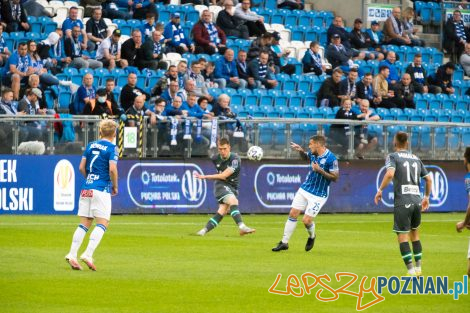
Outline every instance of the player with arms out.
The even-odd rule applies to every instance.
[[[329,185],[331,181],[337,181],[339,177],[339,171],[337,158],[330,150],[326,148],[326,138],[321,135],[311,136],[309,143],[310,152],[306,152],[301,146],[295,143],[291,142],[291,148],[299,152],[301,157],[305,160],[308,160],[311,166],[310,171],[305,182],[299,188],[293,200],[288,219],[285,225],[283,238],[276,247],[272,248],[272,251],[276,252],[289,249],[288,242],[294,231],[297,225],[297,218],[303,210],[304,212],[303,222],[309,235],[306,243],[305,250],[309,251],[313,248],[315,240],[315,224],[313,220],[317,215],[327,200],[329,192]]]
[[[208,222],[206,226],[197,233],[201,237],[219,225],[225,214],[229,212],[239,228],[240,235],[244,235],[254,233],[255,229],[250,228],[243,223],[241,214],[238,207],[238,199],[239,181],[241,161],[239,156],[231,151],[230,141],[226,138],[219,139],[217,148],[218,154],[211,150],[210,153],[212,160],[217,169],[218,173],[210,175],[202,175],[196,172],[195,177],[201,179],[215,180],[214,189],[215,196],[219,204],[219,208],[217,212]]]
[[[457,232],[462,232],[462,231],[465,227],[470,228],[470,147],[467,147],[464,154],[464,163],[466,171],[467,172],[465,176],[465,183],[466,191],[468,195],[469,201],[468,200],[466,215],[464,220],[457,223],[456,228]],[[470,276],[470,245],[469,243],[468,256],[468,264],[467,275]]]
[[[393,231],[397,234],[401,254],[410,276],[422,276],[422,270],[421,264],[422,254],[422,246],[420,240],[418,228],[421,222],[421,212],[426,211],[429,207],[429,197],[432,186],[432,179],[428,172],[419,158],[408,151],[408,135],[403,132],[398,132],[394,138],[394,142],[395,152],[388,155],[386,161],[386,173],[375,196],[375,203],[378,204],[382,199],[382,192],[389,184],[393,179],[394,193],[394,222]],[[420,177],[426,180],[424,197],[421,199],[420,186]],[[412,254],[408,240],[412,241],[413,253]],[[413,265],[413,254],[415,261],[415,268]]]
[[[112,143],[116,135],[117,124],[112,120],[107,119],[100,122],[99,129],[101,139],[90,143],[87,147],[83,155],[79,168],[80,171],[86,179],[82,187],[79,200],[78,216],[80,217],[80,223],[73,236],[70,252],[65,257],[66,260],[74,270],[80,270],[82,269],[77,260],[77,253],[88,230],[91,226],[94,219],[96,220],[96,225],[90,236],[88,245],[85,251],[80,258],[91,270],[96,270],[93,260],[93,254],[100,242],[109,224],[111,213],[111,195],[115,196],[118,192],[118,175],[117,168],[118,154],[116,146]]]

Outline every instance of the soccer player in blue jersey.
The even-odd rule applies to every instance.
[[[457,223],[456,228],[458,232],[462,232],[462,231],[465,227],[470,228],[470,147],[467,147],[464,154],[464,163],[466,171],[465,179],[465,183],[466,191],[468,195],[469,201],[468,200],[466,215],[464,220]],[[470,276],[470,244],[469,242],[468,257],[468,264],[467,275]]]
[[[102,120],[99,127],[101,139],[90,143],[87,147],[83,155],[79,168],[85,179],[80,195],[78,214],[80,218],[80,223],[73,236],[70,252],[65,257],[66,260],[74,270],[80,270],[82,269],[77,260],[77,253],[89,228],[90,228],[94,219],[96,220],[96,225],[90,236],[88,245],[85,251],[79,258],[92,270],[96,270],[93,260],[93,254],[100,242],[109,224],[111,212],[111,195],[115,196],[118,192],[118,174],[117,170],[118,152],[116,146],[112,143],[116,135],[117,124],[112,120]]]
[[[315,240],[315,224],[313,220],[317,215],[328,199],[330,181],[337,181],[339,177],[339,171],[337,158],[330,150],[326,148],[326,138],[321,135],[315,135],[310,138],[309,143],[310,152],[306,152],[301,146],[295,143],[291,143],[291,148],[299,152],[302,158],[309,161],[311,168],[306,181],[302,184],[294,197],[288,219],[285,225],[283,239],[271,250],[276,252],[289,249],[288,242],[297,225],[297,218],[303,210],[304,212],[303,222],[309,235],[306,243],[305,250],[309,251],[313,248]]]

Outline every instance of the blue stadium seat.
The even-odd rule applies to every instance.
[[[281,107],[287,107],[289,100],[290,99],[286,96],[279,96],[274,99],[274,107],[277,109]]]
[[[245,98],[245,107],[251,105],[258,106],[259,100],[260,98],[261,97],[255,94],[251,94],[253,95],[247,95]]]
[[[260,133],[259,140],[259,144],[262,146],[272,146],[273,144],[273,124],[271,123],[260,123],[259,126]]]
[[[420,12],[421,18],[421,20],[422,24],[427,25],[431,24],[432,16],[432,8],[429,6],[423,6],[421,9],[421,14]]]
[[[268,106],[272,107],[274,99],[275,98],[271,95],[265,95],[260,97],[259,106]]]
[[[44,93],[45,102],[46,102],[48,109],[54,109],[54,99],[51,90],[45,90]]]
[[[287,79],[289,80],[285,80],[282,86],[282,89],[285,90],[296,90],[296,81],[292,79]]]
[[[58,107],[61,109],[69,109],[69,106],[71,102],[71,99],[72,97],[70,92],[69,92],[64,91],[59,94],[58,103]]]

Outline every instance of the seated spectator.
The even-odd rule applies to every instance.
[[[340,67],[343,71],[348,72],[350,68],[356,67],[353,61],[353,58],[357,57],[357,59],[364,59],[366,53],[362,52],[355,52],[351,49],[349,49],[342,44],[340,36],[338,34],[334,34],[331,39],[331,44],[327,48],[326,52],[326,56],[329,61],[332,65],[333,68]]]
[[[183,59],[179,61],[177,66],[178,76],[178,81],[180,85],[180,89],[184,87],[184,76],[187,74],[188,70],[188,64],[186,60],[187,59]]]
[[[427,76],[426,73],[426,69],[422,65],[422,54],[415,54],[413,61],[408,65],[406,69],[406,73],[410,74],[413,84],[415,88],[414,88],[417,93],[428,93],[429,91],[428,85],[426,80]],[[435,93],[435,91],[432,92]]]
[[[111,35],[111,30],[109,30],[107,25],[102,17],[102,8],[94,8],[93,11],[92,16],[86,23],[86,32],[88,37],[89,43],[89,50],[92,51],[96,50],[103,40]]]
[[[184,119],[188,117],[188,111],[183,109],[182,106],[182,101],[181,97],[177,96],[175,96],[172,100],[172,102],[170,106],[167,105],[165,111],[165,116],[178,118],[177,119],[179,120]]]
[[[359,159],[363,159],[365,154],[375,149],[376,145],[377,147],[378,140],[377,136],[371,135],[368,131],[368,125],[363,125],[358,127],[359,136],[360,140],[358,145],[356,147],[356,155]],[[380,120],[380,116],[369,109],[370,104],[367,99],[364,99],[359,102],[359,111],[357,114],[357,119],[361,120],[370,121],[376,121]]]
[[[445,64],[438,67],[437,72],[429,76],[427,80],[430,88],[435,88],[432,90],[438,92],[436,93],[454,94],[455,91],[452,84],[453,78],[453,74],[455,69],[455,65],[451,62]]]
[[[395,103],[393,99],[395,95],[393,90],[389,88],[388,82],[387,80],[391,70],[386,66],[379,66],[379,72],[373,80],[374,94],[376,98],[376,103],[377,107],[392,108],[396,107]]]
[[[114,92],[115,86],[115,82],[113,78],[107,78],[105,84],[105,88],[107,99],[107,101],[111,102],[112,107],[120,108],[118,113],[115,112],[116,115],[120,115],[123,113],[115,98]]]
[[[230,97],[226,94],[222,94],[218,97],[217,102],[213,107],[212,111],[215,117],[234,118],[236,118],[237,115],[231,110],[230,105]]]
[[[42,99],[42,93],[40,89],[36,88],[27,88],[24,97],[18,103],[17,112],[22,112],[28,115],[47,115],[47,109],[41,109],[39,104],[39,100]]]
[[[93,81],[94,79],[92,73],[88,73],[83,76],[82,85],[78,89],[75,96],[75,100],[71,103],[70,110],[70,114],[82,114],[84,110],[86,103],[91,100],[96,98],[96,91],[93,85]]]
[[[95,115],[104,116],[108,115],[109,116],[120,115],[120,110],[117,105],[113,106],[112,102],[107,99],[108,95],[106,89],[99,89],[96,93],[96,99],[90,99],[86,104],[84,108],[83,115]]]
[[[402,77],[401,82],[397,83],[394,89],[395,91],[395,102],[398,108],[404,109],[405,108],[410,108],[414,109],[415,107],[414,99],[415,91],[414,86],[412,83],[411,76],[406,72]]]
[[[39,75],[35,74],[33,74],[29,76],[29,77],[27,85],[25,89],[37,89],[41,92],[41,97],[38,98],[38,101],[39,107],[42,111],[46,111],[49,114],[53,114],[56,112],[52,109],[48,110],[48,103],[46,103],[45,99],[42,95],[44,95],[44,89],[40,86],[40,82]]]
[[[469,42],[470,37],[463,21],[461,12],[458,10],[454,10],[452,18],[448,18],[445,24],[444,31],[443,47],[451,56],[451,61],[455,63],[460,55],[461,55],[465,48],[465,44]]]
[[[210,119],[212,118],[212,114],[205,112],[204,112],[203,108],[202,110],[197,102],[197,100],[198,100],[196,95],[192,93],[191,93],[187,96],[187,100],[183,103],[182,110],[186,110],[188,112],[188,116],[201,119],[201,118]]]
[[[309,49],[305,51],[305,54],[302,59],[303,69],[303,73],[313,73],[319,76],[325,73],[326,69],[326,66],[322,64],[321,55],[319,54],[320,48],[320,44],[315,41],[311,41]]]
[[[32,67],[32,62],[27,49],[27,45],[24,41],[18,44],[17,51],[13,52],[7,63],[3,69],[3,84],[8,86],[11,82],[11,88],[13,92],[13,99],[18,100],[19,98],[20,87],[21,83],[27,83],[29,76],[35,71]]]
[[[165,111],[166,105],[166,104],[165,100],[161,98],[157,98],[155,101],[154,109],[154,113],[156,114],[158,120],[161,121],[165,121],[166,119]],[[160,132],[160,129],[163,129],[163,127],[160,127],[159,130]],[[159,137],[159,143],[160,141],[160,135]],[[164,127],[165,129],[167,128],[165,127]]]
[[[330,136],[333,141],[340,145],[342,149],[340,153],[345,154],[347,153],[349,146],[349,138],[353,133],[355,146],[359,143],[360,138],[360,134],[354,133],[354,127],[347,124],[332,124],[330,130]],[[352,108],[352,100],[348,99],[342,99],[341,106],[337,112],[336,111],[335,119],[350,120],[358,120],[356,112]]]
[[[165,39],[166,46],[167,52],[175,52],[181,54],[183,54],[187,52],[194,53],[195,47],[191,40],[185,36],[182,26],[180,24],[180,14],[177,12],[171,14],[171,21],[165,26],[163,35]]]
[[[334,19],[332,23],[329,27],[327,31],[327,37],[332,39],[333,35],[339,35],[341,39],[341,43],[348,49],[352,48],[351,47],[351,34],[345,29],[344,25],[344,21],[341,16],[337,15]]]
[[[221,83],[220,80],[215,78],[215,63],[211,61],[212,62],[207,62],[203,72],[201,72],[204,78],[206,87],[209,88],[219,88],[219,83]]]
[[[367,73],[363,76],[362,80],[356,83],[356,92],[357,90],[356,102],[360,102],[359,103],[363,100],[368,100],[370,105],[372,105],[375,109],[376,105],[376,104],[380,102],[375,95],[374,92],[372,84],[373,80],[373,76],[371,72]]]
[[[248,82],[249,75],[248,74],[248,65],[246,61],[247,59],[247,55],[246,51],[242,50],[239,50],[236,61],[238,74],[240,79],[242,79]],[[251,82],[251,85],[253,85],[253,82]]]
[[[204,53],[211,55],[218,52],[222,55],[226,49],[226,36],[223,30],[218,26],[212,22],[212,13],[208,10],[204,10],[202,13],[201,18],[194,26],[192,31],[194,39],[195,45],[195,53],[199,54]]]
[[[351,69],[349,73],[348,74],[347,78],[341,81],[339,87],[339,98],[343,100],[348,99],[352,100],[353,102],[357,99],[357,94],[356,81],[358,77],[358,73],[357,69]]]
[[[162,95],[161,93],[161,98],[163,98],[166,102],[167,107],[170,107],[173,103],[174,99],[178,96],[178,92],[180,88],[177,80],[171,80],[169,84],[167,89],[163,91]],[[182,98],[180,97],[179,97],[180,99]]]
[[[17,115],[17,111],[15,106],[13,104],[13,91],[9,88],[5,88],[2,92],[2,97],[0,100],[0,115],[8,115],[10,116]],[[0,138],[4,137],[2,132],[1,131],[0,134]],[[2,130],[2,127],[4,129],[3,125],[0,125],[1,126],[0,131]],[[22,115],[23,115],[27,114],[23,112]]]
[[[399,71],[396,65],[395,66],[396,58],[396,53],[393,51],[388,51],[387,56],[386,54],[386,59],[379,63],[379,67],[383,66],[387,66],[389,69],[389,75],[387,79],[389,86],[389,88],[393,88],[395,84],[399,81]]]
[[[267,32],[260,37],[252,41],[252,42],[248,51],[247,57],[248,61],[250,61],[259,57],[259,53],[263,50],[266,51],[270,51],[271,45],[273,41],[273,34],[268,32]]]
[[[298,10],[302,10],[304,9],[304,5],[302,1],[303,0],[277,0],[277,8],[281,9]]]
[[[273,89],[278,85],[278,81],[276,80],[272,71],[268,65],[269,56],[269,52],[262,51],[259,56],[259,58],[253,60],[249,63],[248,67],[249,77],[253,78],[254,82],[254,85],[249,85],[250,88],[260,88]]]
[[[184,88],[178,90],[177,95],[178,96],[182,99],[184,105],[185,101],[186,102],[189,95],[190,94],[194,94],[194,89],[195,91],[196,85],[195,80],[187,79],[189,80],[185,80],[184,87]]]
[[[425,46],[425,42],[416,35],[418,29],[414,27],[413,21],[415,17],[414,11],[412,7],[408,7],[404,10],[402,18],[403,17],[402,23],[403,22],[404,33],[410,38],[412,47],[413,46],[419,46],[423,47]]]
[[[60,35],[57,31],[49,33],[48,37],[40,42],[37,46],[37,52],[40,58],[44,61],[44,65],[52,74],[56,74],[62,72],[62,68],[68,65],[63,49],[62,50],[63,45],[61,41],[61,37],[62,32],[60,31]],[[71,59],[67,59],[70,61],[71,63]]]
[[[28,52],[31,60],[31,66],[33,69],[35,74],[39,75],[40,79],[40,82],[43,86],[48,87],[54,85],[59,85],[59,80],[53,75],[48,73],[48,71],[45,67],[45,62],[41,58],[37,52],[37,44],[33,40],[29,40],[27,44],[28,48]]]
[[[136,60],[138,57],[143,55],[143,51],[141,50],[142,46],[142,35],[140,31],[136,29],[132,31],[132,36],[122,44],[121,49],[121,58],[127,61],[128,66],[136,66]]]
[[[224,5],[225,9],[219,12],[217,18],[216,23],[224,32],[226,36],[231,36],[244,39],[249,39],[249,35],[248,26],[244,25],[244,21],[234,15],[234,6],[232,0],[225,0]]]
[[[204,97],[199,97],[197,102],[198,102],[199,107],[201,108],[204,113],[204,116],[210,119],[211,119],[214,117],[214,113],[210,110],[209,109],[209,102],[208,98]]]
[[[126,111],[127,116],[128,115],[135,116],[149,116],[150,118],[150,124],[152,125],[156,125],[157,123],[157,119],[156,114],[145,107],[145,97],[144,95],[141,95],[134,98],[133,103]],[[128,118],[127,121],[128,126],[133,127],[137,125],[138,121],[136,118]]]
[[[149,38],[151,38],[153,33],[156,29],[155,13],[149,12],[146,15],[145,23],[143,23],[140,29],[143,37],[146,41]]]
[[[11,53],[8,48],[6,44],[6,42],[3,36],[3,28],[4,28],[2,24],[0,24],[0,67],[1,67],[6,64],[9,57],[10,57]]]
[[[202,66],[200,61],[192,61],[194,62],[191,64],[191,68],[182,79],[186,82],[190,80],[194,81],[194,89],[190,91],[195,94],[198,98],[203,96],[207,98],[211,101],[213,100],[213,97],[209,94],[206,83],[205,78],[201,75]]]
[[[459,62],[462,67],[464,71],[466,76],[470,76],[470,44],[466,44],[465,46],[465,50],[460,57]],[[0,39],[0,52],[1,50],[1,37]],[[1,59],[1,55],[0,53],[0,57]]]
[[[147,39],[142,46],[143,58],[136,61],[138,68],[141,70],[145,68],[148,68],[156,70],[159,69],[167,69],[169,63],[162,59],[163,55],[163,50],[161,42],[162,37],[162,33],[159,31],[155,31],[150,35],[152,36]]]
[[[167,89],[170,82],[170,81],[174,80],[178,82],[178,85],[180,85],[178,81],[179,79],[177,68],[175,65],[171,65],[168,69],[164,76],[160,78],[160,79],[153,88],[152,91],[152,95],[155,96],[160,96],[163,92],[163,91]]]
[[[11,33],[9,32],[24,31],[30,31],[30,26],[27,19],[27,15],[25,10],[23,6],[20,2],[20,0],[13,0],[9,1],[5,0],[1,6],[1,12],[0,16],[2,17],[2,21],[6,26],[6,32]]]
[[[65,19],[62,25],[62,31],[64,35],[64,40],[73,38],[73,30],[75,27],[79,27],[79,35],[76,35],[77,38],[80,34],[82,36],[80,39],[83,44],[83,49],[90,51],[92,51],[93,45],[89,42],[87,33],[82,21],[78,17],[78,7],[71,7],[69,10],[69,17]]]
[[[279,32],[273,32],[273,37],[270,53],[270,57],[272,57],[272,61],[274,65],[276,74],[280,72],[285,73],[291,75],[295,73],[295,64],[288,64],[288,59],[291,52],[289,49],[281,49],[280,42],[281,38]]]
[[[402,46],[400,45],[413,45],[410,39],[406,33],[401,19],[401,10],[398,6],[393,8],[392,13],[385,22],[383,30],[384,36],[384,43],[387,44]]]
[[[335,68],[333,71],[332,76],[327,78],[322,84],[317,94],[317,106],[322,107],[334,107],[340,105],[340,99],[339,97],[340,93],[339,88],[341,80],[343,75],[343,71],[339,68]]]
[[[354,27],[351,31],[350,39],[352,48],[356,49],[365,53],[365,58],[372,60],[376,59],[380,61],[384,59],[384,55],[378,51],[375,50],[375,43],[372,41],[367,32],[362,32],[362,27],[363,23],[361,19],[357,18],[354,22]]]
[[[372,47],[377,51],[381,51],[380,47],[383,43],[383,39],[384,37],[383,32],[379,30],[380,25],[378,21],[372,21],[371,24],[371,28],[366,30],[366,32],[371,40],[371,47]]]
[[[137,86],[137,75],[134,73],[129,73],[128,76],[127,84],[122,88],[120,96],[120,101],[122,109],[126,112],[132,105],[136,97],[143,96],[144,102],[146,99],[150,99],[150,95]]]
[[[236,6],[234,16],[237,17],[243,21],[245,21],[245,24],[248,28],[250,38],[251,37],[258,37],[262,35],[267,32],[264,24],[264,20],[263,16],[259,15],[254,12],[250,10],[251,4],[251,0],[243,0]]]
[[[81,40],[80,35],[80,26],[74,26],[72,32],[72,37],[65,38],[64,47],[65,55],[71,59],[70,66],[80,69],[81,68],[92,68],[94,69],[103,67],[102,63],[96,60],[92,59],[88,55],[83,55],[82,50],[86,48],[86,44]]]
[[[155,4],[156,0],[132,0],[128,1],[128,3],[131,8],[131,10],[133,13],[133,19],[143,20],[148,12],[152,12],[155,16],[155,20],[158,20],[159,15],[158,14],[157,8]]]
[[[128,64],[127,60],[121,58],[121,49],[122,49],[120,40],[121,36],[121,32],[119,29],[115,29],[112,34],[112,35],[102,41],[97,50],[96,55],[96,59],[101,62],[103,66],[111,70],[118,66],[122,68],[127,68]]]
[[[224,56],[218,59],[215,64],[215,78],[218,78],[222,84],[219,84],[219,88],[223,88],[227,87],[236,89],[241,88],[243,89],[246,88],[247,82],[239,78],[236,63],[234,59],[234,51],[231,49],[227,49],[224,54]]]

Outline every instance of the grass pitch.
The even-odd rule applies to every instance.
[[[351,272],[363,277],[369,277],[400,275],[406,274],[395,237],[391,230],[393,217],[389,214],[338,215],[320,215],[317,219],[317,240],[312,251],[305,253],[306,232],[300,221],[291,241],[289,250],[275,253],[270,250],[280,240],[287,215],[244,215],[245,223],[257,229],[257,234],[241,237],[232,219],[226,216],[219,227],[204,237],[192,235],[205,225],[210,215],[184,216],[113,216],[109,228],[95,254],[95,261],[98,271],[72,271],[63,259],[70,246],[72,234],[78,223],[77,216],[0,216],[0,313],[20,312],[192,312],[355,312],[357,298],[341,294],[337,301],[321,302],[314,296],[319,287],[301,298],[271,294],[268,291],[279,273],[283,275],[276,289],[285,291],[287,275],[294,274],[300,278],[303,273],[327,274],[334,280],[328,285],[337,288],[344,284],[335,282],[334,274],[338,272]],[[456,234],[455,222],[463,218],[463,214],[424,214],[422,227],[423,259],[424,274],[431,276],[448,276],[450,286],[455,281],[461,281],[467,265],[468,234]],[[460,300],[453,300],[451,295],[391,295],[386,292],[384,301],[363,312],[466,312],[470,303],[470,295],[461,295]],[[358,292],[359,281],[348,289]],[[371,301],[374,297],[368,294],[362,302]],[[88,241],[87,236],[80,252],[84,250]],[[326,291],[321,296],[328,297],[333,296]]]

